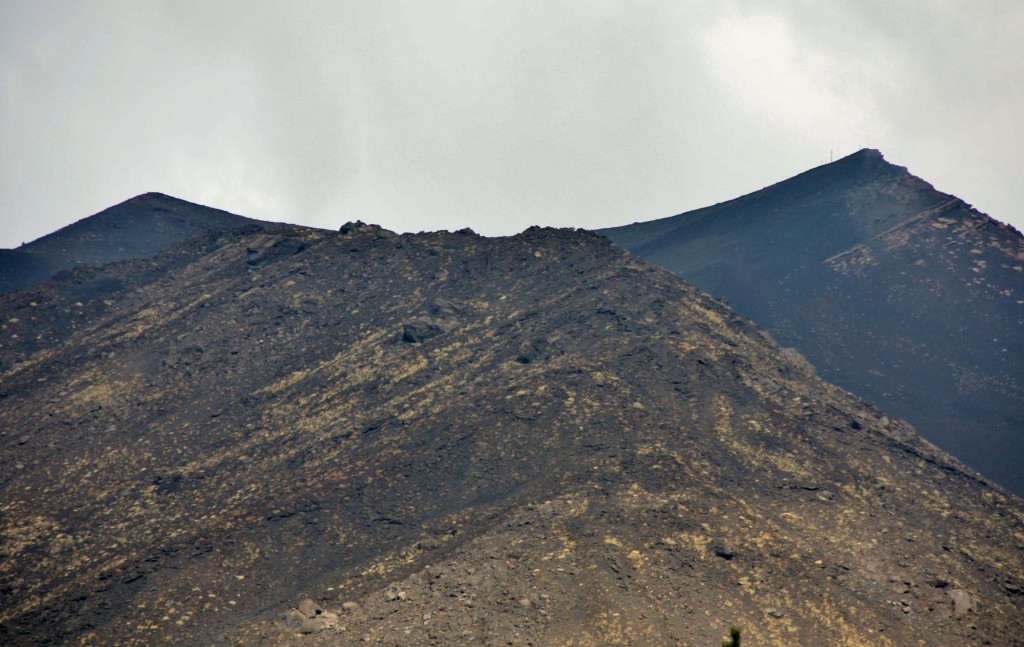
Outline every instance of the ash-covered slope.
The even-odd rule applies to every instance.
[[[738,199],[670,218],[603,230],[610,239],[724,299],[738,311],[768,328],[780,343],[800,349],[825,377],[912,423],[927,438],[1018,494],[1024,494],[1024,257],[1024,237],[1014,229],[996,221],[887,161],[877,151],[865,150]]]
[[[468,232],[398,236],[374,227],[348,225],[339,233],[300,229],[257,229],[198,237],[153,259],[85,270],[0,299],[5,335],[0,391],[0,592],[0,642],[7,644],[512,644],[516,645],[715,644],[731,624],[741,625],[750,644],[946,645],[1019,644],[1024,628],[1024,506],[881,412],[817,378],[796,351],[781,349],[760,329],[686,283],[587,232],[535,229],[505,239],[485,239]],[[81,286],[117,282],[120,289],[83,302]],[[32,334],[37,345],[7,348],[7,339]],[[45,333],[61,317],[75,324]]]
[[[15,249],[0,249],[0,294],[17,291],[46,280],[58,272],[83,265],[102,265],[111,262],[148,257],[189,237],[205,232],[230,229],[260,222],[248,218],[157,193],[147,193],[123,202]]]

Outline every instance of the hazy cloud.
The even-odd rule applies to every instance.
[[[661,217],[740,195],[866,146],[996,217],[1024,228],[1020,116],[1024,111],[1024,4],[1010,1],[849,2],[539,1],[420,2],[396,0],[325,2],[61,2],[0,0],[0,246],[16,245],[138,193],[155,190],[253,216],[333,228],[356,217],[399,230],[471,227],[486,234],[512,233],[533,224],[597,227]]]

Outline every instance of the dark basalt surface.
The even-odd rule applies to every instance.
[[[84,265],[101,265],[117,261],[149,257],[192,236],[206,232],[225,230],[260,222],[248,218],[157,193],[147,193],[123,202],[15,249],[0,249],[0,293],[8,293],[27,288],[48,279],[58,272]]]
[[[1024,250],[1024,236],[883,159],[877,151],[865,150],[741,198],[677,216],[602,231],[613,241],[695,283],[770,330],[782,344],[800,349],[825,377],[914,424],[921,434],[1017,494],[1024,494]]]
[[[511,238],[485,239],[468,232],[401,235],[357,223],[339,231],[259,227],[195,237],[152,258],[69,272],[34,288],[0,298],[0,327],[0,640],[3,644],[526,645],[716,645],[732,623],[740,625],[749,644],[943,645],[1020,644],[1024,631],[1024,503],[917,436],[911,427],[820,379],[797,351],[778,347],[764,330],[685,282],[587,232],[535,228]]]

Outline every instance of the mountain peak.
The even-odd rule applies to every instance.
[[[740,312],[767,327],[780,342],[800,348],[825,376],[910,421],[927,437],[1003,485],[1024,496],[1024,436],[1024,390],[1017,376],[1024,361],[1024,339],[1019,316],[1024,242],[1020,234],[885,159],[875,148],[862,150],[740,198],[673,217],[604,230],[613,241],[725,299]]]
[[[846,157],[872,158],[877,159],[884,159],[884,157],[880,150],[872,148],[863,148]]]
[[[225,230],[261,222],[221,210],[193,203],[161,193],[149,192],[131,198],[91,216],[82,219],[0,256],[0,294],[23,289],[51,277],[59,271],[82,265],[95,265],[150,256],[170,246],[200,233]]]
[[[189,208],[212,209],[212,208],[164,193],[160,192],[147,192],[135,196],[113,206],[109,209],[116,209],[123,206],[130,205],[152,205],[156,204],[168,206],[173,206],[184,209]]]
[[[818,166],[761,190],[771,190],[776,191],[804,184],[828,185],[873,182],[882,178],[901,177],[908,177],[920,182],[924,181],[911,175],[907,168],[889,162],[878,149],[864,148],[831,162]]]

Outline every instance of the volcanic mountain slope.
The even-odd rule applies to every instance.
[[[0,378],[0,642],[7,644],[526,645],[717,644],[731,623],[741,625],[750,644],[940,645],[1021,644],[1024,633],[1024,504],[917,436],[911,428],[820,379],[796,351],[778,347],[763,330],[678,278],[584,231],[531,229],[515,237],[487,240],[468,231],[399,236],[372,226],[348,225],[339,232],[257,227],[195,238],[148,260],[84,269],[0,300],[5,335]],[[121,288],[83,302],[82,286],[112,283]],[[47,332],[62,317],[74,324]]]
[[[1019,495],[1024,494],[1024,267],[1024,237],[1014,229],[992,219],[885,160],[876,150],[863,151],[741,198],[674,217],[602,231],[613,241],[693,282],[765,327],[783,344],[800,349],[824,376],[915,425],[921,434]]]
[[[0,249],[0,294],[20,290],[48,279],[59,271],[82,265],[100,265],[116,261],[148,257],[191,236],[204,232],[230,229],[260,222],[247,218],[157,193],[148,193],[123,202],[15,249]]]

